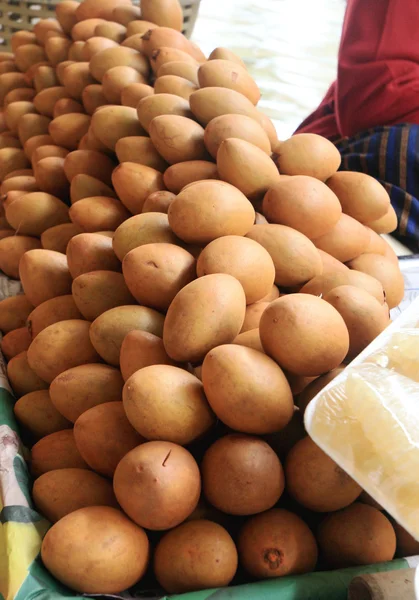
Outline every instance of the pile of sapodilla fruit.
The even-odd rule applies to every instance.
[[[182,12],[177,0],[142,0],[141,11],[127,0],[65,0],[57,6],[56,17],[12,36],[13,53],[0,53],[0,147],[1,213],[0,270],[22,281],[24,294],[0,302],[0,322],[8,375],[16,396],[15,413],[31,451],[34,502],[39,511],[54,524],[43,541],[42,560],[51,573],[75,591],[110,594],[129,588],[151,571],[165,592],[178,593],[248,580],[309,572],[319,566],[329,568],[391,560],[396,550],[395,527],[377,506],[304,432],[302,414],[309,401],[389,324],[389,310],[403,298],[403,281],[394,252],[379,234],[393,231],[397,220],[384,187],[364,174],[338,171],[341,156],[330,142],[316,135],[298,135],[279,143],[272,122],[256,108],[261,93],[239,57],[219,47],[208,58],[182,34]]]

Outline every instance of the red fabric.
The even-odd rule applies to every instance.
[[[419,0],[348,0],[339,52],[337,80],[332,85],[319,107],[300,126],[297,131],[317,133],[329,138],[349,136],[376,126],[389,125],[406,122],[419,124]]]

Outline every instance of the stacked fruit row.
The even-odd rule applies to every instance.
[[[301,135],[279,143],[272,123],[256,106],[261,93],[240,58],[220,47],[208,58],[180,33],[183,18],[177,0],[142,0],[141,11],[126,0],[66,0],[57,5],[57,20],[41,20],[31,32],[18,32],[12,38],[13,54],[0,54],[0,100],[2,104],[0,144],[1,214],[0,269],[23,284],[24,294],[0,302],[0,323],[9,379],[18,399],[14,410],[31,451],[34,503],[53,524],[42,545],[43,564],[60,580],[78,592],[118,593],[140,581],[150,563],[159,584],[169,593],[226,585],[234,580],[238,564],[247,577],[265,578],[312,571],[318,563],[329,567],[391,560],[397,543],[393,526],[379,508],[357,501],[363,491],[305,435],[301,416],[312,397],[388,325],[390,309],[403,298],[403,281],[395,254],[379,234],[393,231],[397,222],[386,191],[377,181],[363,174],[339,172],[340,155],[332,144],[319,136]]]

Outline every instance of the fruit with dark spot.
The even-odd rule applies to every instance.
[[[314,537],[310,529],[302,519],[293,513],[283,509],[272,509],[248,520],[240,531],[238,543],[240,562],[249,573],[258,578],[271,578],[295,574],[306,573],[313,570],[317,561],[317,545]]]

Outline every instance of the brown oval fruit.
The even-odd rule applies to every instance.
[[[72,423],[66,419],[59,413],[51,402],[48,389],[31,392],[21,397],[14,405],[14,413],[19,423],[33,438],[36,441],[50,434],[67,429],[72,428]]]
[[[136,163],[150,167],[164,173],[168,165],[165,160],[162,159],[150,138],[143,136],[130,136],[125,138],[121,138],[117,143],[115,149],[116,154],[120,163],[127,162]]]
[[[45,301],[32,310],[28,316],[26,324],[30,334],[33,340],[43,329],[49,326],[60,321],[74,319],[81,319],[82,315],[78,309],[71,294],[54,297]]]
[[[47,229],[54,226],[69,222],[68,209],[66,205],[58,198],[43,192],[33,192],[24,195],[14,201],[6,210],[6,217],[11,226],[19,230],[21,234],[38,237]]]
[[[135,69],[129,66],[117,66],[108,70],[104,75],[102,81],[103,92],[105,97],[109,103],[117,104],[121,104],[121,94],[123,89],[130,84],[141,83],[146,84],[147,81],[144,76]]]
[[[188,101],[180,97],[173,94],[154,94],[143,98],[139,102],[137,108],[138,119],[144,129],[148,131],[151,123],[154,118],[163,115],[176,115],[191,118],[192,115]]]
[[[285,427],[293,416],[294,408],[291,390],[284,374],[274,361],[261,352],[235,344],[219,346],[211,350],[206,356],[202,366],[202,379],[206,396],[211,407],[219,419],[233,430],[253,434],[265,434],[279,431]]]
[[[390,206],[390,199],[388,193],[379,181],[372,177],[364,173],[341,171],[328,179],[327,184],[336,195],[341,203],[343,212],[349,215],[361,223],[369,223],[385,216]]]
[[[20,71],[25,72],[29,70],[33,66],[40,62],[44,62],[47,58],[45,52],[43,48],[37,44],[25,44],[17,48],[15,52],[15,60],[18,67]]]
[[[159,243],[143,245],[130,251],[123,259],[123,274],[129,290],[140,304],[164,311],[168,308],[176,294],[196,277],[196,262],[193,256],[181,247],[172,244]]]
[[[74,426],[74,435],[77,447],[81,455],[91,468],[101,474],[112,478],[117,465],[125,455],[145,441],[133,428],[126,417],[122,402],[107,402],[93,407],[81,414]]]
[[[208,58],[208,60],[212,60],[221,59],[228,60],[236,63],[246,68],[246,66],[243,60],[229,49],[221,47],[216,47],[211,53]]]
[[[49,37],[45,43],[45,52],[48,59],[51,65],[56,66],[60,63],[67,60],[69,56],[69,50],[72,45],[71,40],[65,38],[57,37]]]
[[[190,97],[190,107],[193,113],[199,122],[205,126],[213,119],[222,115],[231,114],[235,114],[244,115],[254,119],[260,123],[260,119],[259,114],[255,107],[250,100],[237,91],[221,87],[207,87],[196,91]]]
[[[221,143],[217,153],[217,168],[221,179],[230,183],[239,189],[251,200],[255,200],[262,199],[267,190],[280,181],[280,177],[277,167],[270,157],[262,150],[248,141],[236,138],[228,138]]]
[[[254,210],[251,204],[244,195],[238,189],[227,183],[220,181],[211,180],[195,182],[184,188],[170,206],[168,214],[170,225],[176,235],[188,243],[205,244],[225,235],[245,235],[251,228],[254,221]]]
[[[326,252],[341,262],[347,262],[355,258],[364,252],[369,242],[369,235],[367,229],[360,223],[348,215],[342,214],[333,228],[323,235],[313,240],[316,247]]]
[[[73,423],[86,411],[98,405],[122,400],[122,391],[124,383],[118,370],[107,365],[93,363],[76,366],[61,373],[51,382],[50,391],[51,401],[60,413]]]
[[[122,224],[115,233],[113,240],[113,247],[116,255],[122,261],[127,254],[134,249],[146,244],[167,243],[175,245],[179,243],[179,240],[172,231],[169,225],[168,217],[165,213],[150,212],[132,217]]]
[[[282,287],[291,287],[300,285],[322,273],[322,262],[320,256],[313,243],[301,233],[284,225],[272,224],[252,226],[246,236],[263,246],[271,256],[275,267],[275,283]]]
[[[339,201],[330,189],[323,183],[311,177],[303,176],[296,176],[282,179],[266,193],[263,202],[263,213],[270,223],[276,223],[286,225],[299,231],[312,240],[325,234],[336,225],[341,215],[342,211]]]
[[[246,306],[245,318],[241,329],[241,333],[254,329],[259,327],[261,318],[263,313],[270,303],[260,301]]]
[[[20,294],[1,300],[0,303],[0,329],[4,335],[5,334],[16,329],[23,327],[26,323],[26,319],[33,309],[33,306],[24,294]]]
[[[10,58],[11,61],[13,58],[13,53],[19,46],[32,43],[36,43],[36,37],[34,33],[26,30],[23,30],[12,33],[14,34],[11,37],[10,43],[12,51]]]
[[[27,251],[22,257],[19,264],[19,274],[23,288],[29,300],[34,306],[38,306],[47,300],[57,296],[66,295],[71,293],[71,276],[68,267],[66,258],[63,254],[49,250],[39,249]]]
[[[68,196],[69,188],[69,184],[64,171],[64,158],[52,156],[41,159],[33,165],[34,170],[34,174],[40,190],[49,194],[66,199]]]
[[[71,150],[77,150],[80,141],[87,132],[90,125],[91,117],[87,115],[79,113],[68,113],[53,119],[50,124],[49,128],[49,132],[55,144]]]
[[[233,578],[237,568],[238,559],[235,544],[226,530],[220,525],[211,521],[198,519],[185,523],[165,534],[156,547],[154,558],[154,571],[159,584],[169,593],[181,593],[210,588],[215,588],[227,586]]]
[[[30,84],[26,80],[24,73],[17,73],[13,72],[11,73],[5,73],[0,75],[0,103],[3,104],[5,96],[10,92],[17,89],[22,88],[29,88]]]
[[[72,204],[84,198],[98,196],[103,196],[116,198],[116,195],[113,189],[98,179],[84,173],[76,175],[72,180],[70,187],[70,195]]]
[[[44,158],[50,157],[54,157],[65,158],[69,153],[67,149],[52,145],[48,145],[44,146],[40,146],[33,152],[31,160],[32,164],[34,164],[38,162]]]
[[[324,452],[308,437],[305,438],[296,443],[287,456],[285,464],[285,473],[287,484],[287,491],[299,503],[312,511],[321,512],[330,512],[338,510],[352,504],[361,493],[362,488],[350,477]]]
[[[0,150],[0,180],[2,180],[10,173],[18,169],[24,169],[30,166],[27,157],[22,149],[16,148],[4,148]]]
[[[390,205],[385,215],[378,219],[367,223],[367,226],[377,233],[382,234],[391,233],[396,230],[398,222],[397,215],[393,207]]]
[[[69,96],[77,100],[81,100],[83,91],[87,86],[95,83],[95,79],[91,75],[89,69],[89,62],[76,62],[70,65],[64,70],[62,79],[63,85]]]
[[[137,583],[146,571],[149,553],[149,544],[145,532],[130,521],[120,511],[110,507],[98,506],[90,506],[76,511],[64,517],[49,530],[43,541],[41,551],[43,563],[54,576],[65,585],[82,593],[119,593]],[[96,559],[100,555],[100,562]]]
[[[206,399],[201,381],[190,373],[177,367],[168,365],[152,365],[141,369],[132,375],[125,384],[123,394],[123,403],[126,415],[132,426],[145,438],[149,440],[162,440],[169,441],[182,445],[188,444],[205,434],[215,424],[215,419]]]
[[[54,226],[47,229],[41,234],[41,241],[43,249],[51,250],[65,254],[66,254],[67,246],[70,240],[76,235],[82,233],[82,230],[76,225],[72,223],[66,223]]]
[[[126,27],[116,22],[109,21],[102,24],[97,25],[95,29],[95,35],[109,39],[119,43],[123,42],[126,36]]]
[[[115,169],[112,174],[112,183],[123,205],[134,215],[141,213],[145,200],[151,193],[165,189],[162,173],[155,169],[144,165],[131,162],[124,162]]]
[[[28,361],[30,366],[40,378],[50,383],[60,374],[70,368],[83,364],[99,362],[99,357],[92,345],[89,338],[89,331],[90,323],[79,320],[68,320],[59,322],[49,326],[37,335],[28,350]]]
[[[54,145],[54,142],[51,136],[47,135],[35,135],[28,139],[24,144],[24,152],[28,157],[30,161],[34,152],[37,148],[47,145]]]
[[[90,64],[90,72],[96,80],[102,82],[105,73],[111,68],[119,66],[126,66],[131,67],[146,77],[149,71],[149,63],[144,55],[131,48],[120,46],[107,48],[95,54],[91,57]]]
[[[87,114],[91,115],[100,107],[102,107],[108,104],[108,102],[104,94],[102,85],[92,84],[85,87],[82,93],[82,101],[84,109]],[[79,147],[80,149],[81,141],[81,140]]]
[[[129,25],[129,23],[141,18],[141,11],[138,6],[124,5],[116,6],[112,12],[112,16],[115,21],[125,26]]]
[[[238,63],[224,59],[213,59],[201,65],[198,73],[200,88],[212,87],[222,87],[232,89],[242,94],[250,100],[255,106],[260,99],[260,91],[256,83],[247,71],[245,67],[241,67]]]
[[[178,48],[166,46],[161,46],[152,53],[150,60],[153,71],[158,74],[162,66],[175,61],[185,63],[193,67],[198,71],[199,63],[191,55],[183,51]],[[140,21],[134,26],[137,28],[142,25]],[[133,23],[131,27],[134,27]],[[149,27],[150,29],[154,27]]]
[[[58,36],[63,35],[62,29],[59,23],[54,19],[41,19],[34,25],[33,30],[38,42],[41,46],[44,45],[50,34],[54,36]]]
[[[339,167],[341,162],[341,157],[339,152],[333,143],[321,136],[316,134],[297,134],[280,144],[275,150],[275,160],[281,173],[289,175],[306,175],[323,181],[327,180],[335,174]]]
[[[133,330],[126,335],[122,344],[120,354],[120,367],[124,382],[136,372],[143,368],[153,365],[170,365],[175,366],[175,362],[168,356],[164,348],[163,340],[154,334],[145,331]]]
[[[206,58],[200,49],[179,32],[169,27],[162,26],[149,30],[143,37],[143,44],[142,49],[145,54],[150,57],[153,56],[155,50],[159,49],[161,47],[170,47],[179,49],[189,54],[196,60],[200,62],[205,62]]]
[[[11,132],[16,134],[18,130],[18,124],[19,120],[23,115],[28,114],[34,114],[38,112],[38,111],[34,103],[30,101],[17,101],[9,104],[5,108],[4,113],[6,124],[8,128]]]
[[[250,515],[267,510],[279,501],[285,486],[283,470],[280,462],[273,450],[261,439],[240,434],[231,434],[217,440],[206,452],[201,465],[204,492],[207,499],[212,505],[226,513],[236,515]]]
[[[45,135],[49,133],[49,126],[52,122],[47,116],[32,114],[26,114],[19,119],[18,132],[19,138],[23,146],[31,137],[42,135]],[[58,145],[63,145],[58,142],[54,138],[54,142]]]
[[[149,126],[149,133],[152,141],[159,154],[170,164],[193,160],[205,160],[208,156],[204,143],[204,129],[196,122],[183,116],[175,115],[163,115],[155,117],[151,122]]]
[[[27,358],[28,352],[24,351],[14,357],[8,362],[7,369],[7,376],[16,397],[20,397],[35,391],[47,389],[48,387],[44,380],[40,378],[30,366]]]
[[[53,524],[65,516],[81,508],[89,506],[111,506],[116,508],[118,506],[114,495],[111,482],[86,469],[71,468],[50,471],[40,476],[34,483],[32,493],[35,505],[40,512]]]
[[[186,79],[181,76],[173,75],[166,75],[158,76],[154,86],[155,94],[167,93],[176,95],[188,100],[191,94],[198,89],[199,89],[197,85]]]
[[[27,350],[30,344],[32,339],[27,328],[23,327],[9,332],[2,338],[1,345],[1,350],[6,359],[9,360],[18,354]]]
[[[182,8],[178,0],[143,0],[141,17],[159,26],[168,27],[172,28],[178,31],[182,31],[183,19]]]
[[[233,341],[232,343],[259,351],[259,352],[264,353],[264,351],[260,339],[259,328],[254,328],[256,329],[249,330],[239,334]]]
[[[390,522],[382,512],[370,506],[360,503],[355,503],[343,510],[328,516],[320,525],[317,537],[320,549],[328,564],[335,568],[374,564],[382,562],[391,561],[394,556],[396,548],[396,535]]]
[[[363,254],[347,264],[350,268],[372,276],[382,284],[385,294],[385,298],[389,308],[394,308],[402,301],[404,294],[404,279],[402,274],[398,265],[388,258],[381,255],[373,254]]]
[[[198,504],[201,488],[199,469],[192,455],[182,447],[169,442],[159,441],[144,443],[128,453],[119,463],[114,474],[114,490],[118,501],[126,514],[135,522],[151,530],[165,530],[174,527],[182,522],[191,514]]]
[[[69,33],[76,22],[76,18],[75,13],[79,5],[79,3],[73,0],[63,0],[60,4],[56,9],[56,16],[63,30],[67,33]]]
[[[110,105],[102,107],[93,114],[92,121],[92,130],[97,139],[109,149],[114,151],[117,141],[122,138],[129,136],[140,136],[144,134],[144,130],[138,120],[136,110],[130,107]]]
[[[219,179],[217,167],[214,163],[203,160],[192,160],[175,164],[168,168],[164,174],[164,183],[169,190],[177,194],[185,187],[191,183],[202,180]]]
[[[87,465],[77,450],[72,429],[66,429],[48,435],[37,442],[32,448],[30,465],[33,476],[38,477],[44,473],[58,469],[75,468],[88,469]]]
[[[350,342],[348,355],[346,360],[350,360],[354,358],[372,342],[389,324],[389,315],[387,310],[374,298],[366,291],[354,286],[340,286],[335,288],[324,297],[325,301],[332,305],[341,315],[344,320],[348,330]]]
[[[198,277],[215,273],[226,273],[235,277],[242,285],[246,295],[246,303],[251,304],[262,299],[271,291],[275,275],[275,268],[271,257],[266,249],[261,245],[253,240],[239,236],[224,236],[213,241],[200,253],[197,264],[197,271]]]
[[[154,88],[148,85],[141,83],[134,83],[127,86],[122,90],[121,95],[121,104],[124,106],[128,106],[136,109],[139,103],[143,98],[154,94]]]
[[[273,509],[249,519],[242,528],[239,535],[238,546],[240,560],[247,572],[255,577],[264,579],[311,572],[315,568],[318,554],[316,541],[310,529],[300,517],[284,509]]]
[[[207,148],[211,155],[216,158],[219,147],[224,140],[231,138],[242,139],[258,147],[266,153],[270,155],[271,151],[271,145],[267,135],[259,123],[252,118],[245,115],[235,114],[225,114],[211,120],[205,128],[204,140]]]
[[[92,18],[87,17],[82,21],[79,20],[73,27],[71,31],[71,35],[72,39],[76,42],[84,42],[93,36],[94,36],[96,27],[101,24],[105,22],[104,19],[97,18],[91,17]],[[77,52],[77,47],[73,45],[72,60],[80,59],[82,57],[77,55],[82,53],[82,46],[79,45],[79,52]]]
[[[175,297],[168,310],[164,325],[163,339],[165,348],[169,356],[176,361],[184,361],[197,362],[203,359],[209,350],[221,344],[230,343],[238,335],[244,319],[245,307],[245,295],[241,285],[232,275],[222,274],[215,274],[202,277],[184,287]]]
[[[283,368],[297,375],[312,376],[320,375],[340,365],[349,350],[349,334],[344,321],[338,311],[322,299],[304,294],[290,294],[272,302],[266,309],[262,316],[260,323],[260,333],[262,344],[266,352]]]
[[[71,206],[69,213],[72,222],[79,226],[84,232],[91,233],[109,230],[114,231],[126,220],[130,217],[130,213],[119,200],[102,196],[81,199]]]
[[[172,60],[174,61],[165,62],[161,64],[157,70],[157,78],[162,77],[166,75],[174,75],[186,79],[192,83],[198,86],[198,64],[188,63],[190,62],[184,62],[181,60]]]
[[[110,270],[118,272],[121,271],[121,264],[112,248],[112,238],[98,233],[83,233],[73,237],[68,244],[67,249],[67,257],[69,270],[73,279],[84,273],[87,273],[98,270]]]
[[[322,275],[315,277],[308,282],[300,289],[300,293],[306,293],[323,297],[327,295],[330,291],[339,286],[348,285],[358,287],[366,291],[372,296],[382,305],[384,301],[384,292],[382,284],[376,279],[370,275],[359,271],[350,270],[347,268],[342,271],[337,271],[327,272]]]
[[[94,271],[90,273],[84,273],[73,280],[72,289],[72,294],[77,307],[80,311],[85,319],[92,321],[105,311],[115,307],[135,303],[135,299],[131,294],[126,285],[122,274],[111,271]]]
[[[109,364],[119,367],[120,353],[120,349],[126,334],[135,329],[147,331],[156,335],[162,336],[164,319],[163,315],[150,308],[131,305],[133,306],[121,306],[108,310],[98,317],[92,324],[90,328],[90,338],[93,345],[102,358]]]
[[[62,83],[60,77],[64,68],[74,61],[67,60],[60,63],[54,68],[48,64],[43,63],[34,66],[32,74],[33,76],[32,81],[35,89],[38,93],[44,89],[57,86]]]
[[[67,177],[71,184],[73,178],[80,174],[85,174],[98,179],[108,185],[111,185],[111,173],[115,166],[115,164],[109,157],[102,153],[91,150],[77,150],[68,154],[64,164],[64,169]]]

